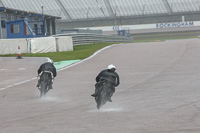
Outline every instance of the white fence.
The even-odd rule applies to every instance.
[[[42,38],[38,38],[20,39],[0,39],[0,53],[1,55],[10,54],[17,54],[18,52],[18,45],[20,48],[21,53],[41,53],[65,51],[73,51],[73,46],[72,37],[40,37]]]

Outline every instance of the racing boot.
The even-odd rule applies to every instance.
[[[97,96],[97,92],[93,93],[95,94],[91,94],[92,97],[96,97]]]
[[[110,93],[110,95],[108,99],[109,102],[112,102],[111,98],[113,94],[114,93]]]
[[[39,87],[39,83],[37,83],[36,87]]]
[[[39,87],[40,83],[40,76],[38,74],[37,79],[38,77],[38,82],[36,86],[37,87]]]
[[[93,97],[96,97],[98,92],[98,88],[96,87],[95,89],[95,93],[90,95]]]
[[[107,100],[110,102],[112,102],[112,99],[110,98]]]
[[[53,79],[52,79],[49,85],[49,88],[47,89],[53,89],[52,85],[53,83]]]
[[[39,88],[40,84],[39,80],[36,86],[37,87]]]
[[[52,84],[50,84],[49,87],[49,89],[53,89]]]

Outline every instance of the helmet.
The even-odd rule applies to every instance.
[[[47,57],[47,62],[54,63],[52,59],[48,58]]]
[[[109,64],[111,65],[108,65],[107,69],[111,70],[112,69],[116,69],[116,68],[113,64]]]

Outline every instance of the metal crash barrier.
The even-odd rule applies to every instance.
[[[111,42],[131,42],[133,41],[133,37],[120,36],[114,35],[107,35],[99,34],[83,33],[70,33],[66,34],[58,34],[53,36],[53,37],[66,36],[70,36],[72,37],[73,45],[80,45],[89,44],[96,43]]]

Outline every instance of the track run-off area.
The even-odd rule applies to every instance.
[[[17,59],[13,57],[0,57],[0,133],[199,133],[200,131],[200,44],[200,39],[185,39],[183,40],[173,40],[162,42],[134,43],[120,44],[113,45],[102,50],[87,59],[80,61],[72,65],[59,70],[53,85],[53,89],[49,91],[44,99],[40,99],[38,90],[36,87],[37,81],[36,77],[39,66],[46,61],[46,58],[41,58],[25,57],[22,59]],[[90,96],[94,91],[95,78],[101,70],[106,69],[109,64],[114,64],[117,68],[116,72],[119,74],[121,83],[117,88],[112,98],[113,102],[107,102],[105,106],[100,110],[96,109],[96,104],[94,98]]]

